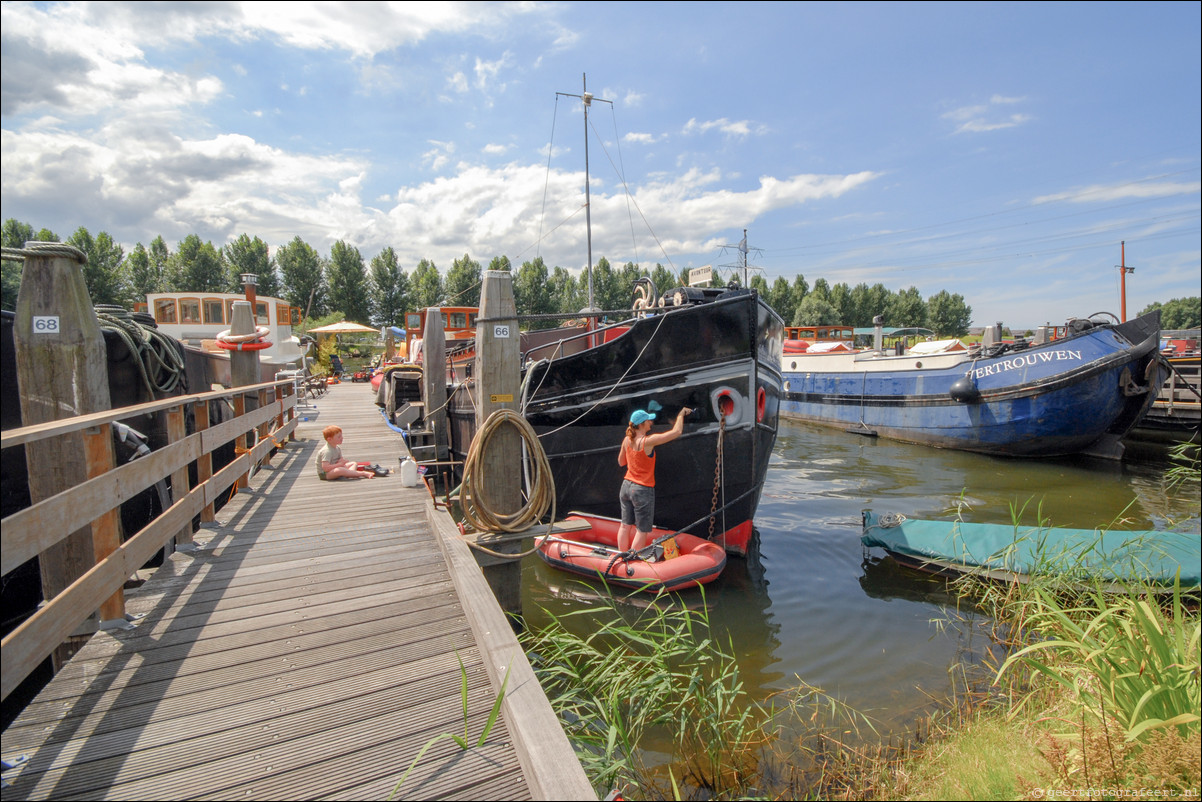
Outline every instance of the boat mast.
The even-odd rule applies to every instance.
[[[588,112],[594,99],[600,102],[613,104],[611,100],[597,99],[587,91],[587,75],[583,73],[583,93],[579,95],[558,92],[555,94],[582,99],[584,106],[584,132],[585,174],[587,255],[588,261],[586,269],[588,280],[588,312],[595,309],[592,269],[593,264],[591,246],[591,202],[589,172],[588,143]]]
[[[591,205],[588,150],[588,112],[591,105],[592,95],[587,92],[587,75],[582,73],[582,98],[584,106],[584,152],[585,158],[586,214],[587,263],[588,285],[588,303],[590,312],[595,308],[592,270],[591,235]]]

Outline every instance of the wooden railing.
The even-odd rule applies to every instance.
[[[91,526],[95,564],[8,635],[2,641],[0,683],[4,699],[40,663],[97,611],[102,622],[125,619],[123,585],[128,578],[170,541],[191,543],[193,519],[212,520],[215,502],[234,484],[245,487],[249,472],[289,436],[297,426],[295,384],[290,380],[177,397],[5,431],[0,437],[0,448],[16,448],[82,432],[88,479],[0,520],[4,575],[84,527]],[[165,414],[169,444],[143,457],[117,467],[114,462],[111,423],[150,413]],[[124,502],[169,477],[172,489],[172,505],[121,543],[119,507]],[[236,410],[233,419],[209,425],[209,402],[228,400]],[[236,458],[213,473],[213,451],[234,441]],[[194,411],[193,433],[186,432],[186,410]],[[195,462],[198,482],[190,486],[188,468]],[[250,432],[258,434],[256,444],[247,448]],[[246,411],[248,394],[259,402]]]

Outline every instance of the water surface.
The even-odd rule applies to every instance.
[[[1017,460],[912,445],[783,420],[758,512],[759,552],[746,559],[731,558],[722,576],[705,589],[714,625],[732,636],[746,686],[759,697],[797,686],[800,678],[879,720],[886,730],[907,727],[919,713],[951,692],[950,674],[963,662],[980,660],[989,644],[978,624],[957,615],[957,599],[943,580],[904,568],[861,545],[860,511],[895,512],[916,518],[950,518],[960,506],[965,521],[1011,523],[1013,509],[1027,506],[1021,522],[1034,525],[1038,516],[1063,527],[1199,531],[1197,486],[1169,491],[1162,478],[1168,463],[1164,447],[1131,447],[1123,463],[1095,459]],[[559,613],[595,604],[599,587],[546,567],[537,557],[529,557],[523,568],[523,607],[529,624],[536,626],[546,620],[542,607]],[[693,591],[680,594],[681,603],[699,603],[700,595]]]

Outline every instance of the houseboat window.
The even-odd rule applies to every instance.
[[[468,316],[468,328],[475,328],[478,315],[475,313],[470,313]]]
[[[291,325],[291,320],[289,306],[281,304],[277,306],[277,310],[276,314],[278,325]]]
[[[149,309],[148,305],[144,302],[139,301],[135,303],[133,311],[136,313],[149,314]]]
[[[154,301],[155,310],[154,314],[156,322],[162,324],[173,324],[177,322],[177,310],[175,300],[168,298],[161,298]]]
[[[450,319],[448,328],[453,329],[462,329],[467,327],[467,314],[464,312],[455,312],[450,314]]]
[[[255,306],[256,316],[256,325],[261,325],[265,326],[270,325],[270,322],[268,306],[266,302],[256,302]]]
[[[421,327],[421,317],[420,313],[408,313],[406,316],[406,328],[412,330],[416,330],[420,331]]]
[[[185,324],[201,324],[200,300],[192,298],[181,298],[179,301],[180,323]]]
[[[222,300],[218,299],[205,299],[203,302],[204,324],[210,324],[223,325],[224,323]]]

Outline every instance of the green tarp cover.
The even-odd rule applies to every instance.
[[[1202,540],[1199,535],[1165,531],[1108,531],[908,519],[903,516],[875,514],[863,511],[863,544],[911,558],[963,565],[967,570],[980,569],[1024,574],[1057,573],[1115,581],[1137,577],[1156,584],[1172,584],[1179,567],[1183,588],[1202,585]]]

